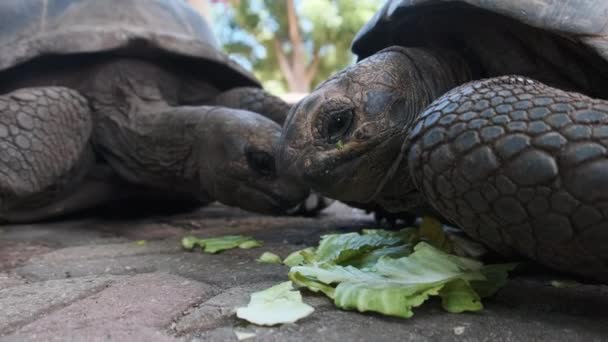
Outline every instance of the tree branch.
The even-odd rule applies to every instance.
[[[320,64],[320,60],[319,49],[314,49],[312,60],[308,66],[306,71],[305,73],[305,77],[308,84],[311,84],[313,80],[317,73]]]
[[[282,50],[281,44],[278,38],[275,36],[273,39],[273,44],[276,57],[280,67],[281,71],[284,75],[290,89],[292,89],[295,84],[295,80],[292,72],[290,63]]]
[[[290,41],[294,44],[294,50],[296,45],[302,44],[302,41],[299,30],[298,20],[295,11],[294,0],[285,0],[286,2],[287,9],[288,29]]]

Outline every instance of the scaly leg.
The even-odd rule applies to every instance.
[[[63,202],[81,182],[94,163],[94,157],[89,142],[93,124],[87,102],[77,91],[60,87],[47,87],[43,88],[25,88],[0,96],[0,218],[11,221],[27,221],[38,220],[64,214],[83,206],[90,201],[68,204]]]
[[[452,90],[432,103],[414,124],[404,150],[409,152],[409,166],[416,183],[430,202],[441,214],[457,223],[469,234],[498,250],[521,254],[554,268],[606,281],[608,280],[608,101],[594,99],[575,93],[568,93],[522,77],[505,76],[497,78],[472,82]]]

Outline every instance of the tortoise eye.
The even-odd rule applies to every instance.
[[[334,143],[341,139],[351,127],[354,115],[352,109],[333,112],[326,116],[323,127],[323,136],[327,139],[329,143]]]
[[[270,176],[276,174],[275,159],[271,154],[266,152],[260,151],[251,151],[246,154],[247,161],[250,167],[258,173],[263,176]]]

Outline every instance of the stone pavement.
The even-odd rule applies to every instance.
[[[287,267],[258,263],[254,260],[264,251],[271,251],[284,257],[291,251],[316,244],[321,234],[334,231],[344,232],[373,224],[370,218],[337,203],[320,218],[276,218],[253,215],[239,210],[213,206],[188,214],[141,219],[92,218],[50,223],[0,227],[0,341],[237,341],[234,331],[253,332],[257,336],[246,341],[581,341],[608,341],[608,286],[582,285],[572,288],[554,288],[549,282],[557,276],[548,274],[516,276],[496,297],[486,301],[486,310],[476,314],[450,314],[442,311],[438,302],[432,302],[415,311],[415,316],[408,320],[338,310],[324,297],[306,294],[304,300],[316,308],[314,314],[294,324],[270,328],[255,327],[235,318],[234,308],[246,304],[250,293],[286,280]],[[215,255],[182,251],[179,238],[187,234],[210,236],[245,234],[264,241],[264,247],[247,250],[231,250]]]

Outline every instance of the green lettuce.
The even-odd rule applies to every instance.
[[[202,248],[205,253],[217,253],[224,250],[236,248],[246,249],[263,246],[261,242],[253,239],[253,238],[241,235],[228,235],[226,236],[202,239],[192,236],[187,236],[182,239],[182,245],[184,249],[192,250],[196,247]]]
[[[259,292],[252,294],[249,304],[245,307],[238,308],[236,313],[238,317],[258,325],[272,325],[288,323],[292,323],[311,314],[315,310],[310,305],[303,303],[301,293],[293,288],[292,281],[288,281]]]
[[[420,242],[415,245],[411,254],[396,258],[385,255],[379,257],[373,267],[359,268],[349,265],[340,265],[329,262],[316,262],[292,267],[289,276],[292,281],[315,292],[322,292],[334,300],[335,305],[341,308],[362,311],[371,311],[393,316],[408,318],[413,315],[412,309],[420,305],[431,296],[439,296],[442,300],[443,309],[450,312],[478,311],[482,309],[481,294],[476,292],[476,287],[486,296],[503,284],[502,280],[506,278],[506,272],[514,265],[487,268],[479,261],[449,254],[425,242]]]
[[[281,264],[282,262],[281,258],[277,255],[273,253],[269,252],[264,252],[257,260],[258,262],[265,263],[277,264]]]

